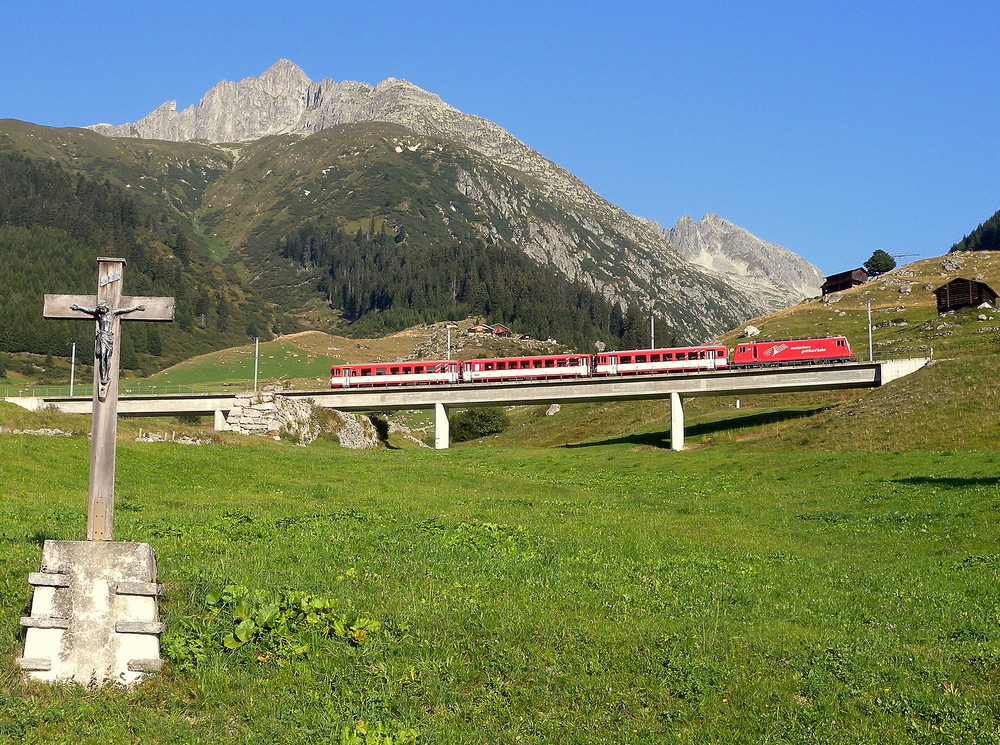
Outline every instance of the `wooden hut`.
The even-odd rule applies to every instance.
[[[870,277],[867,271],[862,268],[860,268],[831,275],[826,277],[822,287],[822,293],[824,296],[832,293],[844,291],[865,283],[869,281]]]
[[[974,280],[961,278],[957,278],[934,290],[936,297],[938,314],[964,307],[975,307],[985,303],[996,306],[997,294],[988,284]]]

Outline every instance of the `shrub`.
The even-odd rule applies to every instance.
[[[467,410],[459,413],[451,418],[451,432],[452,440],[456,442],[468,441],[507,430],[510,423],[509,418],[502,408],[496,407],[484,407]]]

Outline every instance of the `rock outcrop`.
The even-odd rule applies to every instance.
[[[326,418],[326,427],[316,415],[316,409],[310,400],[294,399],[271,392],[237,394],[239,402],[229,413],[226,419],[226,429],[239,434],[266,436],[277,438],[285,437],[303,446],[313,442],[325,431],[332,430],[342,447],[353,449],[372,449],[381,446],[381,440],[377,429],[368,417],[336,411],[331,412],[332,417]]]

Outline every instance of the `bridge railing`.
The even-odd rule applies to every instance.
[[[166,395],[189,394],[221,394],[252,391],[253,387],[252,382],[204,384],[154,384],[147,381],[124,380],[119,383],[119,396]],[[1,397],[67,397],[71,396],[69,385],[26,385],[0,388]],[[93,387],[90,383],[85,385],[74,385],[72,393],[73,397],[93,397]]]

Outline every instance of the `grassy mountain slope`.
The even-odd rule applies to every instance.
[[[194,143],[110,139],[85,129],[45,127],[11,119],[0,119],[0,152],[58,164],[69,172],[80,172],[97,181],[107,180],[124,188],[140,203],[157,208],[157,212],[177,217],[190,218],[199,204],[208,185],[231,167],[233,156],[227,149]]]

